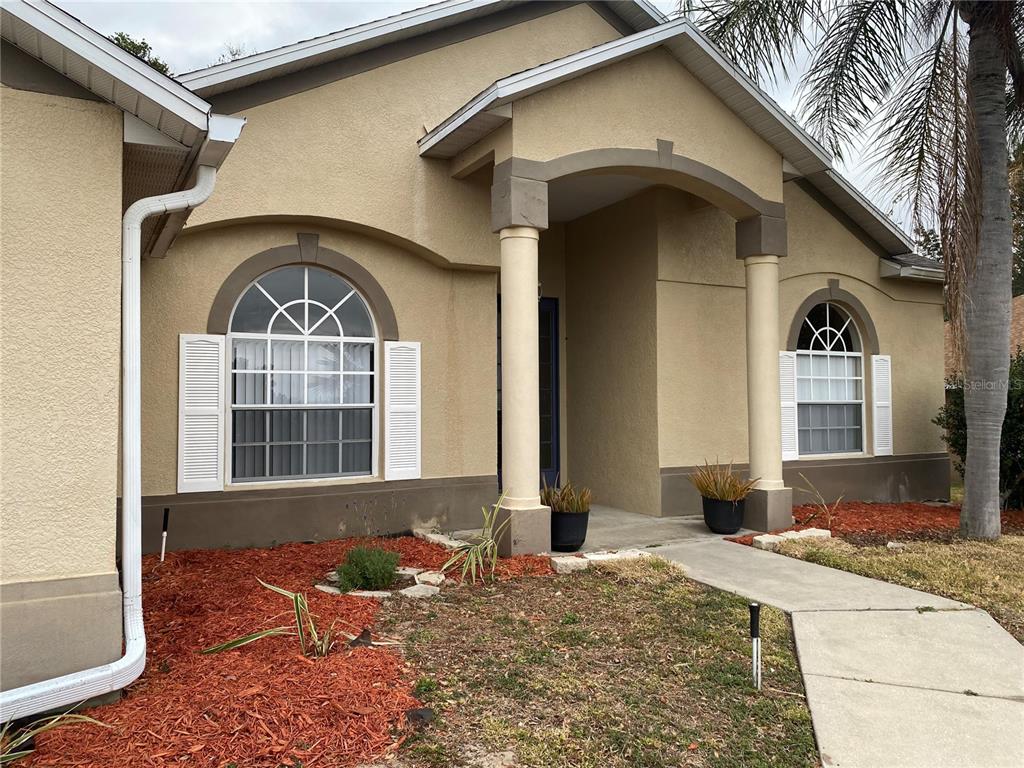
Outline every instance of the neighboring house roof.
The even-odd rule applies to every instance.
[[[447,0],[332,33],[184,74],[179,77],[184,85],[207,97],[361,53],[371,49],[449,27],[502,10],[525,4],[529,0]],[[632,30],[649,29],[664,21],[664,16],[645,0],[614,0],[602,4]]]
[[[884,249],[893,266],[885,276],[942,281],[942,269],[933,262],[922,262],[914,253],[914,245],[907,235],[833,168],[828,152],[686,19],[678,19],[561,58],[506,77],[494,82],[419,140],[420,154],[426,157],[451,158],[512,118],[508,111],[499,108],[524,97],[661,46],[667,50],[789,163],[787,178],[805,178]]]
[[[1010,344],[1010,351],[1012,355],[1019,348],[1024,348],[1024,295],[1013,297],[1012,304]],[[960,370],[959,362],[955,356],[951,339],[951,324],[947,321],[945,325],[945,373],[947,377],[957,374]]]
[[[210,104],[173,79],[157,71],[94,30],[45,0],[6,0],[0,8],[0,37],[124,113],[124,159],[123,208],[142,197],[178,190],[190,184],[198,165],[220,166],[238,137],[245,119],[214,114]],[[143,233],[144,253],[161,256],[184,224],[188,211],[147,221]]]

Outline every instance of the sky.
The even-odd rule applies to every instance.
[[[231,2],[184,2],[180,0],[136,0],[132,2],[112,2],[89,0],[55,0],[56,4],[104,35],[125,32],[137,39],[145,39],[160,58],[167,62],[174,73],[180,74],[211,65],[231,46],[254,53],[318,36],[429,4],[432,0],[336,0],[332,2],[289,2],[258,0]],[[856,185],[884,211],[892,210],[890,202],[872,187],[873,173],[859,152],[852,152],[846,163],[837,163],[837,169]],[[789,114],[795,114],[797,106],[794,83],[786,81],[766,89]],[[653,0],[662,13],[670,13],[676,5],[675,0]]]

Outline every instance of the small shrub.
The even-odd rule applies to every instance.
[[[492,508],[482,507],[483,526],[474,543],[460,546],[442,568],[443,573],[461,564],[461,574],[464,581],[468,576],[474,585],[479,577],[483,582],[489,577],[493,582],[498,556],[499,542],[511,520],[510,516],[498,524],[498,514],[505,497],[504,492]]]
[[[743,481],[732,470],[732,464],[726,465],[710,465],[706,460],[703,468],[698,467],[690,479],[702,497],[710,499],[736,502],[746,498],[760,478],[754,478]]]
[[[592,491],[584,486],[578,489],[570,482],[562,486],[549,487],[545,479],[540,494],[541,504],[550,508],[552,512],[567,513],[584,513],[589,512],[592,499]]]
[[[1024,506],[1024,347],[1018,347],[1010,362],[1008,398],[1006,414],[1003,423],[1000,450],[1000,491],[1004,507],[1016,508]],[[950,377],[946,383],[946,401],[933,422],[944,430],[943,438],[953,456],[955,469],[963,475],[965,467],[967,448],[967,430],[964,400],[964,382],[962,377]]]
[[[376,548],[356,547],[348,552],[345,562],[337,566],[338,588],[344,592],[355,590],[385,590],[395,581],[400,554]]]

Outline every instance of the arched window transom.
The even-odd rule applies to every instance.
[[[864,427],[863,364],[859,335],[850,315],[835,303],[822,303],[813,307],[804,318],[797,345],[797,384],[799,453],[803,455],[862,451]]]
[[[374,473],[376,408],[375,400],[376,332],[370,309],[354,287],[340,277],[319,267],[287,266],[265,274],[249,286],[236,303],[231,319],[229,348],[232,383],[232,431],[231,476],[234,482],[339,476],[369,475]]]

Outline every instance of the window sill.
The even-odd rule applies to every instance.
[[[383,482],[383,478],[378,475],[359,475],[359,476],[272,480],[260,482],[233,482],[225,483],[223,490],[227,492],[266,489],[291,488],[303,488],[321,486],[337,486],[352,485],[371,482]]]
[[[861,452],[829,453],[800,455],[797,459],[792,459],[789,461],[821,461],[839,459],[867,458],[873,455],[863,451]]]

